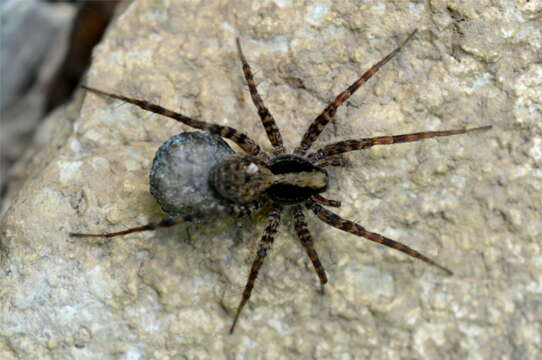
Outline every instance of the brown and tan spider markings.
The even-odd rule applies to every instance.
[[[400,51],[403,46],[417,33],[415,29],[402,44],[374,65],[335,98],[311,124],[303,136],[299,146],[290,154],[284,147],[281,134],[273,117],[264,104],[257,90],[251,69],[243,53],[238,38],[237,47],[244,74],[252,99],[267,135],[273,147],[272,152],[265,152],[248,136],[233,128],[196,120],[146,101],[126,97],[83,86],[88,91],[136,105],[143,109],[174,119],[184,124],[233,141],[247,154],[235,155],[215,165],[209,175],[209,183],[221,196],[230,201],[230,206],[218,206],[210,210],[175,218],[171,218],[118,232],[98,234],[70,233],[75,237],[111,237],[172,226],[204,217],[212,219],[224,215],[245,216],[266,205],[270,205],[266,229],[258,245],[256,256],[230,329],[232,334],[241,312],[249,299],[259,271],[273,243],[283,210],[288,209],[293,217],[297,235],[315,269],[322,287],[328,281],[325,270],[313,245],[313,240],[306,224],[303,207],[307,208],[322,221],[338,229],[367,239],[397,250],[434,266],[451,275],[451,271],[410,247],[379,234],[366,230],[363,226],[343,218],[323,206],[340,207],[340,201],[327,199],[319,194],[327,190],[328,182],[326,167],[345,165],[336,155],[352,151],[366,149],[376,145],[387,145],[490,129],[491,126],[464,129],[422,132],[407,134],[354,139],[336,142],[309,153],[311,146],[334,116],[338,107],[342,104],[363,84]]]

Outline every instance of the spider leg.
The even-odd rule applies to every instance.
[[[385,136],[370,138],[365,138],[354,140],[347,140],[334,143],[325,146],[309,156],[310,161],[314,161],[319,160],[347,152],[365,149],[377,145],[385,145],[418,141],[435,137],[443,137],[467,133],[469,132],[489,130],[493,127],[489,125],[475,128],[451,130],[422,132],[398,135],[390,136]]]
[[[240,59],[241,59],[243,72],[248,85],[249,91],[253,102],[258,112],[267,135],[272,145],[275,149],[275,153],[284,153],[285,151],[281,134],[279,129],[273,117],[265,105],[257,90],[251,69],[242,50],[239,38],[236,38],[237,47]]]
[[[189,215],[185,217],[173,218],[169,218],[156,222],[149,223],[141,226],[127,229],[122,231],[109,233],[70,233],[69,235],[72,237],[103,237],[107,238],[124,235],[136,232],[148,231],[155,230],[161,228],[174,226],[181,223],[194,221],[193,220],[199,216]]]
[[[377,233],[370,232],[358,224],[345,219],[315,203],[313,200],[309,199],[305,203],[308,208],[312,210],[315,215],[324,222],[338,229],[367,239],[397,250],[402,252],[412,257],[419,259],[440,269],[447,273],[449,275],[453,275],[453,272],[413,249],[403,244],[383,236]]]
[[[328,199],[319,194],[315,194],[317,195],[313,195],[313,200],[314,200],[320,204],[326,206],[333,207],[337,207],[337,208],[341,206],[341,202],[340,201]]]
[[[248,215],[261,207],[263,203],[256,201],[257,202],[242,205],[238,205],[230,207],[218,207],[205,211],[198,212],[191,214],[179,217],[163,219],[163,220],[128,229],[121,231],[109,233],[70,233],[69,236],[74,237],[103,237],[107,238],[125,235],[130,233],[155,230],[161,228],[170,227],[179,224],[207,218],[215,218],[231,214],[239,217]]]
[[[313,122],[303,136],[299,147],[296,148],[294,152],[301,155],[307,151],[336,113],[338,107],[342,104],[362,85],[367,81],[384,65],[400,52],[400,51],[411,38],[416,34],[417,30],[416,28],[402,44],[386,56],[381,60],[375,64],[345,90],[338,95]]]
[[[148,101],[131,98],[107,92],[83,85],[81,87],[89,91],[99,95],[109,97],[135,105],[145,110],[164,116],[174,119],[190,127],[206,131],[214,135],[230,139],[234,142],[247,153],[253,155],[258,155],[261,151],[260,147],[250,138],[246,135],[233,128],[205,122],[193,119],[176,112],[167,109],[155,104],[149,103]]]
[[[296,205],[292,207],[292,212],[294,217],[295,225],[295,229],[299,239],[313,265],[314,268],[319,278],[321,286],[321,290],[323,293],[324,286],[328,281],[325,270],[319,259],[319,257],[314,247],[313,240],[308,229],[302,209],[301,205]]]
[[[243,308],[250,298],[253,287],[259,271],[263,263],[265,258],[272,247],[274,239],[280,221],[282,208],[280,205],[276,205],[271,211],[268,218],[268,223],[261,240],[260,240],[256,258],[253,263],[242,297],[237,309],[236,314],[230,329],[230,334],[233,334],[238,319]]]
[[[347,163],[345,159],[340,157],[329,157],[315,163],[315,165],[321,168],[328,167],[328,166],[337,167],[342,167],[346,166]]]

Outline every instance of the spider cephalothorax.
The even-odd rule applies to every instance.
[[[249,203],[260,199],[264,196],[275,202],[282,204],[293,204],[302,202],[312,196],[325,191],[328,184],[328,176],[325,170],[314,165],[308,160],[300,156],[289,154],[284,154],[271,158],[267,163],[254,156],[242,155],[233,156],[215,165],[211,170],[209,176],[209,181],[211,185],[220,195],[229,200],[239,204]]]
[[[288,207],[294,219],[295,230],[301,243],[313,265],[322,286],[328,281],[325,271],[320,261],[304,218],[303,207],[309,209],[322,221],[336,228],[395,249],[437,267],[451,275],[451,271],[411,248],[377,233],[370,232],[357,223],[344,219],[323,206],[340,207],[340,201],[327,199],[321,195],[328,188],[328,176],[325,168],[331,166],[343,166],[343,161],[335,156],[348,152],[369,148],[373,146],[416,141],[429,138],[455,135],[492,128],[488,126],[466,129],[422,132],[401,135],[354,139],[336,142],[325,146],[311,153],[307,152],[334,115],[338,107],[343,103],[364,83],[401,50],[404,45],[415,35],[415,30],[402,44],[368,70],[345,90],[338,95],[311,124],[293,153],[288,153],[284,147],[281,135],[273,117],[265,106],[257,90],[250,67],[243,53],[238,38],[237,47],[250,93],[273,149],[270,153],[264,151],[249,137],[233,128],[199,121],[149,102],[110,93],[84,86],[89,91],[136,105],[144,109],[176,120],[187,125],[233,141],[244,151],[246,155],[234,155],[219,162],[209,171],[208,180],[211,186],[227,202],[207,210],[165,219],[161,221],[117,232],[98,234],[72,233],[71,236],[84,237],[112,237],[140,231],[151,230],[206,218],[211,219],[226,215],[245,216],[265,206],[270,208],[268,222],[258,248],[243,294],[230,330],[233,332],[241,311],[249,299],[259,271],[273,243],[283,210]]]

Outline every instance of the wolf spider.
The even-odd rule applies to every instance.
[[[227,215],[245,216],[265,206],[270,206],[266,228],[258,246],[256,255],[230,330],[232,334],[242,310],[250,298],[257,275],[273,244],[283,209],[288,208],[294,220],[295,230],[318,276],[322,290],[328,279],[313,244],[313,240],[306,224],[303,206],[311,211],[322,221],[338,229],[367,239],[397,250],[434,266],[451,276],[453,272],[410,247],[379,234],[366,230],[363,226],[346,219],[323,207],[340,207],[340,201],[328,199],[321,195],[328,188],[328,175],[325,167],[344,166],[344,161],[336,155],[376,146],[417,141],[430,138],[448,136],[489,129],[491,126],[463,129],[423,132],[339,141],[325,146],[313,152],[307,153],[327,124],[331,121],[337,110],[355,91],[396,55],[415,34],[415,29],[402,44],[374,65],[340,94],[316,117],[303,136],[299,146],[292,152],[286,152],[281,134],[273,117],[264,104],[255,84],[252,71],[243,53],[239,39],[236,39],[238,53],[251,97],[273,149],[266,153],[247,135],[233,128],[196,120],[149,102],[107,92],[86,86],[81,87],[96,94],[130,103],[148,111],[168,117],[194,128],[206,131],[214,135],[229,139],[238,145],[246,154],[233,156],[216,164],[209,174],[209,183],[218,195],[228,200],[229,205],[212,207],[212,209],[172,218],[116,232],[99,234],[71,233],[73,237],[111,237],[172,226],[202,218],[214,218]]]

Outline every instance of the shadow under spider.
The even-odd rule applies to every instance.
[[[403,46],[413,38],[418,30],[414,30],[402,44],[374,65],[335,98],[313,121],[303,136],[299,145],[293,152],[286,152],[281,134],[273,117],[265,105],[257,90],[251,69],[243,53],[239,39],[236,39],[238,52],[251,97],[272,146],[270,153],[264,151],[250,137],[234,128],[200,121],[145,101],[111,93],[86,86],[82,87],[93,93],[133,104],[145,110],[171,118],[191,127],[209,132],[214,135],[229,139],[236,143],[246,154],[233,156],[216,164],[209,173],[209,183],[219,195],[229,201],[227,205],[221,205],[208,210],[178,217],[170,218],[117,232],[97,234],[81,233],[70,233],[74,237],[112,237],[171,226],[204,218],[212,219],[227,215],[246,216],[264,206],[270,207],[265,231],[259,242],[257,251],[243,293],[230,329],[232,334],[241,313],[251,295],[255,281],[267,255],[271,250],[284,208],[289,208],[298,238],[317,274],[322,288],[328,281],[325,270],[320,261],[305,220],[303,207],[307,208],[323,222],[341,230],[397,250],[440,269],[449,275],[453,275],[450,270],[408,246],[376,233],[367,230],[359,224],[343,218],[324,207],[340,207],[340,201],[325,198],[321,193],[326,191],[328,184],[327,167],[343,166],[344,162],[335,156],[345,153],[369,148],[373,146],[412,142],[435,137],[443,137],[490,129],[491,125],[467,129],[431,131],[339,141],[322,147],[311,153],[307,152],[326,126],[331,121],[337,110],[357,89],[367,81],[384,65],[400,52]]]

